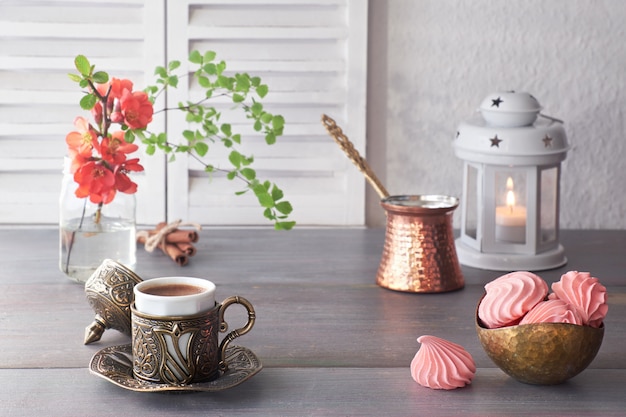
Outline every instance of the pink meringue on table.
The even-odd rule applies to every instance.
[[[542,278],[530,272],[520,271],[504,275],[484,285],[486,293],[478,308],[478,316],[487,328],[498,328],[517,324],[526,313],[532,309],[535,305],[544,300],[548,293],[548,285]]]
[[[561,276],[560,281],[552,284],[552,293],[549,298],[562,300],[577,308],[581,314],[584,325],[588,325],[594,327],[600,327],[608,311],[607,296],[606,288],[601,284],[597,278],[593,277],[587,272],[570,271]]]
[[[412,378],[420,385],[433,389],[440,389],[449,390],[459,388],[471,383],[476,371],[476,367],[473,358],[462,346],[434,336],[424,335],[416,339],[422,345],[413,359],[410,366]]]
[[[578,309],[559,299],[550,299],[539,303],[528,312],[522,319],[519,324],[542,323],[567,323],[579,325],[583,323],[582,317]]]

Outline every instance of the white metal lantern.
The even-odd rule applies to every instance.
[[[456,240],[457,252],[461,264],[484,269],[508,271],[519,270],[543,270],[563,266],[567,261],[563,247],[559,242],[559,205],[561,162],[565,159],[569,147],[563,124],[560,120],[540,114],[541,107],[536,99],[528,93],[508,91],[491,94],[481,104],[479,110],[480,115],[460,124],[454,143],[455,154],[464,161],[463,197],[461,207],[461,236]]]

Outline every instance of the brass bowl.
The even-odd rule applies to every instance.
[[[511,326],[493,329],[486,328],[478,316],[478,309],[476,309],[475,319],[477,333],[482,347],[493,362],[506,373],[520,382],[539,385],[549,385],[560,384],[582,372],[594,359],[602,343],[604,332],[604,324],[597,328],[564,323],[537,323]]]

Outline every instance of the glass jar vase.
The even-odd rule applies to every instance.
[[[78,186],[69,170],[70,160],[66,157],[60,197],[59,246],[59,269],[73,280],[80,283],[84,283],[105,259],[112,259],[133,270],[136,263],[136,229],[135,212],[136,204],[135,195],[118,192],[115,197],[110,203],[102,205],[93,203],[87,198],[76,198],[75,191]]]

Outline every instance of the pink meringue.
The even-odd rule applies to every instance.
[[[548,293],[548,285],[543,279],[532,273],[525,271],[519,271],[504,275],[484,285],[486,293],[478,308],[478,315],[486,327],[495,328],[513,325],[518,323],[524,315],[540,302],[544,300]]]
[[[578,310],[578,309],[559,299],[550,299],[539,303],[528,312],[522,319],[519,324],[542,323],[567,323],[579,325],[583,324],[582,317]]]
[[[595,327],[600,327],[608,311],[607,296],[606,288],[601,284],[597,278],[593,277],[587,272],[570,271],[561,276],[560,281],[552,284],[552,293],[549,298],[553,300],[557,298],[577,308],[582,316],[583,324]]]
[[[410,366],[412,378],[420,385],[433,389],[442,389],[449,390],[462,387],[471,383],[476,371],[475,363],[472,357],[462,346],[434,336],[424,335],[416,339],[422,345],[413,359]]]

